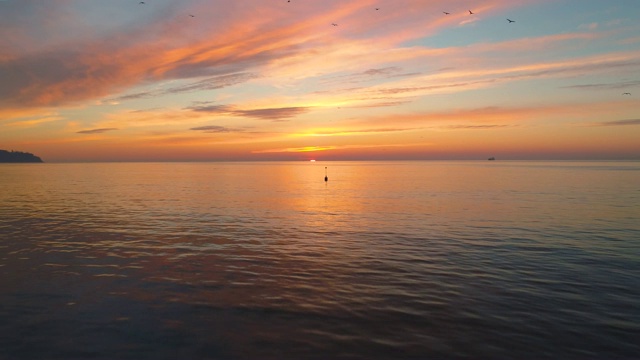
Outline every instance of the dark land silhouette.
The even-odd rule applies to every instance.
[[[25,152],[15,151],[0,150],[0,163],[41,163],[43,162],[41,158],[30,153]]]

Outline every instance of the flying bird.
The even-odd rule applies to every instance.
[[[446,15],[447,15],[451,14],[448,12],[444,12],[444,11],[442,12]]]
[[[469,14],[471,15],[475,14],[470,10],[468,10]]]
[[[338,26],[338,24],[334,23],[332,23],[332,26]]]
[[[628,92],[624,92],[626,93],[623,93],[623,95],[630,95],[632,94]]]
[[[190,17],[195,17],[195,15],[189,14]]]
[[[511,20],[507,18],[507,21],[510,23],[516,22],[513,20]]]
[[[138,3],[144,5],[145,3],[146,2],[142,1]]]
[[[379,8],[375,8],[375,10],[379,10]]]

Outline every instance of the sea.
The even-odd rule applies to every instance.
[[[640,359],[640,161],[483,161],[100,163],[0,164],[0,359],[533,359]]]

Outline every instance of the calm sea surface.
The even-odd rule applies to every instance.
[[[503,359],[636,359],[640,357],[640,162],[568,162],[463,161],[457,162],[356,162],[0,164],[0,359],[441,359],[458,358]],[[327,166],[329,182],[323,182]]]

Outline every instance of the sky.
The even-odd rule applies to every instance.
[[[31,152],[48,162],[103,161],[329,160],[460,159],[573,159],[577,160],[640,159],[640,17],[638,0],[234,0],[0,0],[0,149]]]

